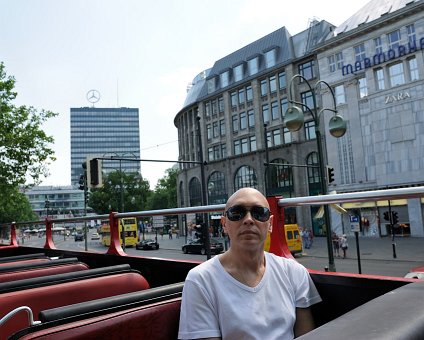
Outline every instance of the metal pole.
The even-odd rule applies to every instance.
[[[389,215],[390,227],[391,232],[392,236],[392,244],[393,258],[397,258],[396,249],[395,237],[395,233],[393,219],[390,200],[388,200]]]
[[[122,166],[122,162],[120,158],[119,162],[120,176],[120,193],[121,209],[122,214],[124,211],[124,200],[123,185]],[[119,223],[121,226],[121,233],[122,245],[122,249],[125,250],[125,226],[121,218],[119,222]]]
[[[204,166],[205,166],[203,157],[203,153],[200,124],[200,118],[201,117],[197,116],[198,141],[199,147],[199,156],[201,175],[202,205],[207,205],[207,200],[205,180],[205,171]],[[211,257],[210,241],[208,224],[208,213],[203,213],[203,217],[202,234],[205,235],[205,244],[207,259],[210,259]]]

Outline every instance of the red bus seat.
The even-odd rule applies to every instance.
[[[0,294],[0,319],[16,308],[23,306],[27,306],[31,309],[36,320],[40,311],[56,307],[118,295],[141,290],[148,289],[149,285],[143,276],[136,272],[130,272],[93,278],[45,286]],[[6,338],[19,330],[28,327],[28,316],[22,312],[12,316],[0,325],[0,333],[2,338]]]
[[[60,265],[66,263],[74,263],[78,262],[78,258],[67,258],[63,259],[55,259],[53,260],[47,259],[47,261],[40,259],[43,261],[31,260],[27,260],[14,262],[4,263],[0,266],[0,274],[7,272],[26,270],[36,268],[46,267]]]
[[[47,258],[47,256],[43,253],[35,253],[31,254],[19,255],[12,256],[0,257],[0,263],[11,262],[13,262],[23,260],[41,258]]]

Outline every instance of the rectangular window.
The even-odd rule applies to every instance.
[[[280,129],[276,129],[272,131],[272,135],[273,143],[275,146],[283,144],[281,142],[281,134]]]
[[[268,147],[272,147],[273,146],[272,142],[272,138],[271,133],[272,132],[268,131],[266,137],[267,145]]]
[[[206,116],[210,116],[211,114],[211,101],[210,103],[209,101],[205,103],[205,112]]]
[[[258,61],[258,57],[255,57],[255,58],[248,60],[248,70],[249,76],[251,76],[257,73],[259,69],[258,67],[259,65]]]
[[[383,50],[382,41],[381,37],[378,37],[374,39],[375,50],[375,54],[379,54],[383,53]]]
[[[336,71],[336,69],[335,56],[333,55],[329,56],[328,59],[329,71],[332,73]]]
[[[248,124],[249,128],[250,128],[254,127],[255,123],[254,122],[254,110],[250,110],[247,112],[248,118]]]
[[[345,96],[344,85],[339,85],[334,88],[335,97],[336,101],[336,105],[338,105],[345,104],[346,102]]]
[[[385,88],[384,70],[381,68],[375,70],[375,74],[376,84],[377,90],[384,90]]]
[[[229,84],[229,71],[226,71],[220,74],[221,88],[227,87]]]
[[[260,85],[261,95],[262,97],[267,95],[268,91],[268,88],[267,79],[264,79],[260,81]]]
[[[314,110],[315,108],[314,109],[313,93],[310,91],[305,92],[301,93],[301,102],[308,107],[309,107],[310,110]],[[307,108],[304,106],[303,105],[303,110],[304,112],[308,112]]]
[[[290,131],[291,130],[288,130],[285,126],[283,129],[283,139],[285,144],[290,144],[292,141],[292,135]]]
[[[343,69],[344,62],[343,57],[343,53],[341,52],[337,53],[336,54],[336,61],[337,69],[341,70],[342,69]]]
[[[281,115],[283,119],[288,108],[288,102],[287,98],[283,98],[283,100],[282,98],[280,102],[281,110]]]
[[[246,114],[245,112],[241,112],[240,115],[240,130],[243,130],[247,128],[247,119]]]
[[[273,93],[277,91],[276,78],[276,76],[273,76],[269,78],[270,93]]]
[[[389,71],[390,83],[391,87],[401,85],[405,83],[403,65],[402,63],[398,63],[393,65],[389,66]]]
[[[396,30],[396,31],[389,33],[387,36],[388,41],[389,49],[397,50],[400,44],[401,37],[400,30]]]
[[[314,69],[313,71],[314,65],[314,61],[312,60],[310,61],[309,61],[300,65],[299,64],[298,70],[299,68],[299,74],[308,80],[314,78]]]
[[[207,139],[210,140],[212,139],[212,128],[211,124],[207,124],[206,127],[207,135]]]
[[[279,102],[275,101],[271,103],[271,114],[272,120],[276,120],[279,119],[278,104],[278,103]]]
[[[360,98],[363,98],[368,95],[368,93],[367,82],[365,77],[363,77],[358,79],[358,84],[359,94]]]
[[[250,147],[250,151],[255,151],[257,150],[256,137],[255,135],[251,136],[249,138]]]
[[[241,153],[247,153],[249,152],[248,143],[248,139],[246,138],[242,138],[241,141]]]
[[[220,152],[220,148],[219,145],[217,145],[213,147],[214,157],[215,160],[217,160],[221,158]]]
[[[359,61],[360,62],[364,60],[366,56],[365,53],[365,47],[364,43],[361,44],[354,47],[355,61]]]
[[[223,119],[221,119],[219,123],[220,135],[221,136],[225,136],[226,132],[225,120]]]
[[[415,27],[414,24],[411,24],[406,26],[408,38],[408,42],[412,43],[416,41]]]
[[[216,89],[216,81],[215,77],[213,78],[212,78],[208,80],[207,81],[207,90],[208,94],[213,93]]]
[[[230,93],[231,102],[231,106],[234,108],[235,107],[237,107],[237,93],[238,92],[234,91]]]
[[[212,103],[212,114],[215,115],[218,113],[217,101],[215,100],[213,100]]]
[[[213,161],[214,160],[213,155],[213,147],[209,147],[208,150],[208,159],[209,161]]]
[[[309,121],[304,123],[305,135],[306,140],[311,140],[316,139],[315,124],[315,122],[313,121]]]
[[[263,121],[264,123],[268,123],[270,119],[269,118],[269,108],[268,104],[266,104],[262,106]]]
[[[234,143],[234,155],[240,155],[241,153],[241,147],[240,140],[235,140]]]
[[[236,114],[232,116],[232,128],[233,132],[238,132],[238,115]]]
[[[243,64],[240,64],[234,68],[234,81],[237,82],[243,79]]]
[[[226,144],[221,144],[221,154],[222,158],[226,158],[227,157]]]
[[[287,87],[286,80],[286,75],[284,71],[278,74],[279,88],[280,90],[285,88]]]
[[[269,68],[275,66],[276,62],[276,51],[277,50],[273,49],[265,53],[265,60],[266,68]]]
[[[245,102],[245,92],[244,88],[240,88],[242,89],[239,89],[238,94],[238,98],[239,104],[244,104]]]
[[[224,101],[223,97],[219,97],[218,100],[218,108],[220,113],[224,112]]]
[[[419,75],[417,62],[415,57],[408,59],[408,63],[410,78],[411,81],[414,81],[419,79]]]
[[[246,98],[247,102],[252,102],[253,100],[253,91],[251,86],[247,86],[246,89]]]
[[[213,137],[215,138],[219,136],[219,128],[218,121],[214,121],[213,124]]]

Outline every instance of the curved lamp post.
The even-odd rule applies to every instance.
[[[329,127],[329,131],[331,135],[337,138],[342,137],[346,131],[346,122],[343,117],[337,114],[335,96],[332,88],[327,82],[320,80],[315,84],[314,89],[304,76],[297,74],[291,78],[289,85],[289,94],[288,98],[289,106],[286,111],[284,119],[287,129],[291,131],[298,131],[304,124],[304,112],[303,108],[307,110],[312,116],[315,126],[317,145],[321,190],[322,195],[327,194],[327,184],[324,173],[325,165],[324,167],[323,149],[321,137],[320,122],[321,116],[325,110],[333,112],[335,114],[330,118]],[[299,78],[307,84],[312,95],[313,103],[313,109],[303,103],[293,100],[292,91],[292,84],[295,78]],[[329,216],[328,205],[324,205],[324,219],[326,227],[326,233],[329,263],[329,271],[336,271],[334,261],[334,257],[332,245],[330,220]],[[330,91],[333,101],[333,109],[329,108],[323,108],[317,112],[316,92],[320,89],[321,84],[326,85]]]

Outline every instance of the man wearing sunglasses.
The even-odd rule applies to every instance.
[[[221,218],[222,226],[232,242],[228,251],[205,262],[190,271],[184,284],[180,318],[179,339],[197,339],[201,338],[220,339],[291,339],[306,333],[315,327],[310,309],[311,305],[322,301],[306,269],[295,260],[279,257],[263,251],[267,232],[272,230],[273,217],[270,213],[268,202],[260,192],[252,188],[243,188],[234,193],[227,201],[225,213]]]

